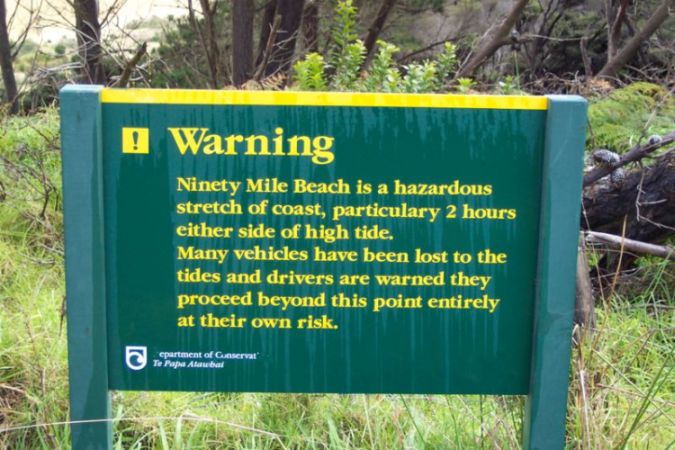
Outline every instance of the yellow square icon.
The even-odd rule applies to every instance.
[[[122,152],[129,154],[149,154],[149,132],[148,128],[130,128],[124,127],[122,130]]]

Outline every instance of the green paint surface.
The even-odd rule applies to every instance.
[[[540,206],[546,111],[526,110],[342,107],[103,104],[102,108],[108,360],[110,390],[252,391],[282,392],[527,394],[530,382]],[[317,166],[309,157],[181,155],[167,129],[171,127],[199,127],[221,135],[273,134],[275,127],[283,127],[285,135],[334,136],[334,162]],[[244,207],[268,199],[272,204],[321,205],[329,212],[332,205],[400,205],[442,208],[441,217],[431,224],[428,220],[375,218],[333,220],[302,216],[178,215],[175,205],[186,202],[225,202],[233,198]],[[484,294],[502,301],[492,315],[482,310],[388,309],[373,313],[370,301],[367,308],[281,308],[255,306],[257,292],[281,296],[355,295],[371,300],[377,297],[480,297]],[[340,240],[332,244],[302,239],[227,239],[183,238],[176,235],[176,227],[190,223],[237,227],[262,224],[279,229],[301,224],[352,227],[377,224],[391,230],[395,240]],[[351,195],[301,194],[246,194],[177,192],[177,177],[246,182],[246,178],[274,178],[291,183],[295,178],[325,183],[341,179],[352,186]],[[314,246],[327,250],[415,251],[476,253],[484,249],[508,254],[508,264],[454,264],[419,264],[310,261]],[[221,274],[281,271],[335,276],[332,286],[314,286],[178,283],[176,273],[183,268],[196,268]],[[367,286],[339,286],[340,274],[436,275],[442,269],[447,277],[456,272],[493,277],[486,289],[450,287],[384,287],[373,281]],[[177,327],[178,316],[205,315],[292,319],[327,315],[339,328],[330,330]],[[242,262],[228,258],[225,263],[177,260],[177,245],[208,249],[283,248],[309,251],[309,262]],[[491,196],[401,196],[354,193],[358,179],[376,186],[380,183],[452,183],[492,185]],[[211,359],[221,368],[153,367],[162,352],[245,354],[255,359]],[[252,290],[254,306],[193,306],[177,310],[178,294],[241,295]],[[447,205],[478,207],[517,209],[516,220],[488,220],[444,219]],[[122,127],[149,127],[150,154],[122,154]],[[147,347],[147,366],[132,371],[124,360],[126,346]]]

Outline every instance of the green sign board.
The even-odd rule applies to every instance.
[[[526,445],[531,448],[557,448],[563,441],[586,104],[578,97],[517,97],[281,92],[122,90],[78,86],[64,88],[61,93],[66,235],[66,251],[72,420],[93,420],[109,418],[109,390],[140,390],[529,395]],[[111,436],[108,422],[73,425],[73,447],[107,446]]]

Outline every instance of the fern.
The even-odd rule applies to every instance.
[[[614,91],[607,96],[596,99],[592,99],[589,108],[589,120],[590,128],[588,148],[604,148],[612,150],[621,154],[639,143],[640,139],[656,134],[661,135],[673,131],[675,120],[675,98],[668,93],[666,89],[654,84],[643,82],[639,82]]]

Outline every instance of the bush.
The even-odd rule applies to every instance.
[[[604,148],[617,152],[622,153],[643,142],[653,134],[662,135],[672,131],[675,123],[675,98],[664,87],[644,82],[637,82],[621,89],[617,89],[607,96],[592,99],[589,109],[589,124],[588,147],[593,149]]]

